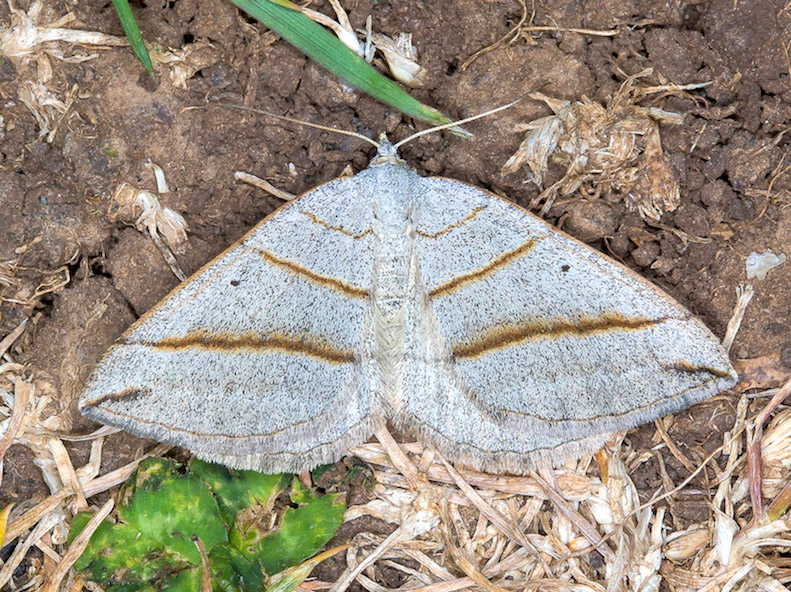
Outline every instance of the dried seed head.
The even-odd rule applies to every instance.
[[[384,55],[391,73],[395,79],[412,88],[422,88],[428,83],[428,71],[417,63],[417,49],[412,45],[410,33],[400,33],[394,40],[384,34],[372,33],[371,37],[374,44]]]
[[[113,196],[108,213],[111,220],[119,219],[127,223],[133,224],[140,232],[147,231],[154,239],[160,233],[170,247],[174,248],[186,241],[188,227],[183,217],[171,209],[162,207],[156,195],[148,191],[136,188],[127,183],[122,183],[116,190]]]

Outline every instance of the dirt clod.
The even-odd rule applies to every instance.
[[[563,229],[584,242],[591,243],[604,238],[613,236],[618,226],[619,216],[610,205],[600,200],[592,201],[583,201],[576,202],[569,210],[563,226]]]
[[[646,242],[631,252],[631,255],[634,262],[638,267],[645,268],[650,267],[653,262],[657,259],[661,251],[659,244],[655,242]]]

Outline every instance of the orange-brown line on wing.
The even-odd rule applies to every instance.
[[[355,358],[354,352],[338,349],[312,338],[295,338],[277,334],[272,334],[261,336],[250,333],[236,335],[226,334],[213,334],[200,330],[190,332],[183,336],[166,338],[156,342],[140,342],[140,344],[157,349],[168,350],[196,349],[227,352],[233,353],[242,351],[263,352],[275,350],[293,354],[304,354],[327,362],[336,364],[353,362]]]
[[[513,261],[528,254],[535,246],[537,242],[536,239],[530,239],[525,242],[515,249],[501,255],[483,267],[475,271],[458,276],[439,286],[431,290],[429,294],[432,297],[443,296],[452,292],[465,284],[477,281],[484,277],[493,273],[509,264]]]
[[[329,288],[347,295],[353,298],[358,298],[363,299],[368,298],[369,294],[367,290],[348,284],[338,279],[318,274],[294,262],[280,258],[264,250],[259,250],[263,259],[268,262],[295,274],[299,275],[315,283]]]
[[[463,219],[453,224],[447,226],[441,230],[435,233],[426,233],[418,230],[417,234],[425,238],[437,238],[453,230],[463,226],[478,216],[478,214],[486,208],[486,206],[480,206],[475,209]]]
[[[597,317],[584,317],[574,320],[565,320],[537,321],[497,327],[485,332],[466,343],[455,344],[452,349],[456,359],[475,358],[496,350],[531,341],[554,339],[567,336],[586,336],[599,333],[641,330],[664,322],[668,318],[653,319],[636,317],[628,318],[613,312]]]
[[[354,233],[341,226],[332,225],[317,216],[313,213],[305,210],[300,210],[301,213],[311,219],[315,223],[320,225],[328,229],[339,232],[354,239],[360,239],[373,232],[370,228],[360,233]]]
[[[724,370],[708,366],[704,366],[694,365],[686,361],[678,361],[664,367],[670,369],[692,374],[702,372],[704,372],[720,378],[729,377],[731,374],[729,370]]]
[[[86,401],[82,403],[83,408],[94,407],[102,403],[109,401],[117,401],[130,398],[133,398],[142,394],[144,389],[134,387],[130,387],[118,392],[110,393],[106,393],[97,397],[92,400]]]

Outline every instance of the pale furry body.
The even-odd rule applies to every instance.
[[[645,280],[506,201],[458,181],[417,176],[386,142],[369,168],[354,177],[332,181],[283,206],[137,322],[107,354],[87,383],[79,408],[90,417],[150,437],[183,445],[200,457],[239,467],[269,471],[302,471],[340,458],[349,447],[365,441],[387,419],[409,429],[450,457],[481,469],[525,472],[540,463],[554,463],[598,448],[612,433],[683,408],[735,384],[735,373],[717,340],[697,319]]]

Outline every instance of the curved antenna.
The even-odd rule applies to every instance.
[[[247,106],[228,103],[215,102],[210,104],[223,106],[264,115],[277,119],[318,129],[358,138],[371,144],[379,150],[380,144],[372,139],[358,133],[350,131],[333,128],[293,118],[263,110]]]
[[[467,118],[441,125],[433,127],[417,132],[398,142],[393,147],[397,149],[401,146],[417,138],[427,134],[461,125],[502,111],[515,105],[521,101],[528,94],[526,94],[507,104]]]

